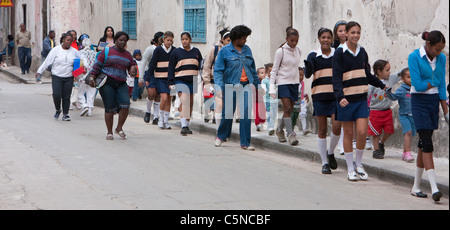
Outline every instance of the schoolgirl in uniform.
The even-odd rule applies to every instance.
[[[344,132],[344,149],[348,172],[348,180],[352,181],[356,181],[358,177],[362,180],[368,180],[368,175],[363,166],[362,161],[366,140],[368,125],[369,110],[367,100],[368,84],[384,89],[387,88],[380,80],[371,74],[368,55],[363,47],[358,44],[361,37],[361,27],[359,23],[355,22],[349,22],[346,27],[347,35],[347,42],[341,47],[336,50],[333,59],[333,86],[335,95],[337,99],[337,111],[336,120],[343,122]],[[353,122],[356,121],[357,142],[356,145],[356,169],[353,163],[353,149],[352,145],[353,133]]]
[[[314,74],[314,78],[312,84],[312,95],[314,110],[314,116],[316,116],[318,124],[318,147],[322,162],[322,174],[331,174],[331,169],[337,169],[338,166],[334,156],[334,151],[341,135],[341,122],[335,120],[336,108],[336,98],[333,89],[333,57],[335,49],[331,47],[332,44],[333,34],[331,30],[326,28],[321,28],[318,32],[318,37],[321,48],[315,51],[312,51],[305,62],[306,66],[306,78],[310,78]],[[332,131],[330,139],[330,146],[327,150],[327,130],[328,126],[327,119],[329,116],[332,120]]]
[[[141,85],[145,83],[145,87],[147,91],[148,96],[146,100],[147,111],[144,117],[144,122],[149,124],[152,118],[152,124],[157,125],[159,121],[160,105],[160,100],[161,102],[160,96],[156,88],[156,81],[154,81],[154,78],[149,78],[147,71],[155,49],[161,45],[160,39],[164,33],[162,32],[156,32],[150,46],[146,48],[144,52],[142,57],[141,66],[139,66],[140,73],[140,77],[139,81]],[[148,81],[143,82],[146,77]],[[151,112],[153,108],[153,113]]]
[[[291,145],[297,145],[298,141],[296,138],[296,134],[293,130],[291,117],[295,103],[298,99],[299,91],[298,93],[300,83],[298,69],[301,59],[301,50],[297,47],[299,38],[299,32],[293,28],[287,28],[286,43],[281,46],[276,52],[270,80],[270,90],[271,97],[275,99],[275,83],[278,87],[278,98],[281,99],[283,105],[284,111],[283,117],[279,121],[278,127],[276,131],[278,138],[280,142],[287,142],[286,137],[283,129],[286,128],[288,140]]]
[[[181,39],[182,45],[178,48],[174,50],[170,58],[168,72],[168,80],[171,88],[175,86],[181,101],[182,106],[181,117],[181,123],[182,129],[180,133],[184,136],[193,133],[189,128],[189,124],[192,113],[193,103],[193,95],[197,93],[197,77],[199,73],[199,68],[202,61],[202,56],[201,51],[191,45],[192,40],[190,32],[183,32],[181,35]]]
[[[445,116],[448,118],[448,108],[446,102],[446,56],[442,52],[445,47],[446,41],[444,36],[440,31],[424,32],[422,38],[426,41],[425,45],[415,51],[409,56],[408,63],[410,71],[412,87],[411,88],[411,102],[412,112],[417,131],[419,135],[419,147],[416,172],[414,183],[411,194],[418,197],[427,197],[427,195],[421,192],[420,185],[424,169],[426,170],[432,191],[432,199],[436,202],[440,200],[442,194],[437,187],[435,173],[433,156],[434,146],[432,138],[434,130],[439,129],[439,105],[441,105]]]
[[[159,38],[162,40],[162,45],[157,47],[154,52],[151,60],[149,66],[148,75],[148,79],[144,80],[150,82],[150,79],[153,79],[157,91],[160,95],[161,99],[160,106],[160,111],[158,123],[159,128],[164,129],[172,129],[168,123],[171,105],[170,89],[168,79],[168,70],[170,57],[174,49],[172,45],[173,45],[174,34],[170,31],[164,33],[163,38]]]
[[[347,22],[343,20],[340,20],[335,24],[333,33],[334,37],[334,41],[332,45],[332,47],[336,49],[344,44],[347,40],[346,32],[346,28]]]

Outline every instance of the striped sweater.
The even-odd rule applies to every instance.
[[[153,75],[155,78],[162,79],[167,79],[168,77],[169,62],[171,54],[172,54],[175,49],[171,47],[167,50],[162,46],[158,46],[155,50],[152,57],[148,67],[148,71],[145,72],[145,74],[144,81],[149,82]]]
[[[105,57],[105,52],[103,51],[99,54],[96,62],[95,63],[91,72],[91,74],[96,76],[103,72],[103,73],[112,78],[116,80],[126,82],[127,80],[127,73],[131,68],[131,67],[136,65],[136,63],[132,56],[130,52],[125,50],[121,52],[114,47],[111,47],[109,50],[108,56],[106,59],[106,63],[104,63]]]
[[[371,74],[370,70],[371,68],[368,60],[368,56],[364,48],[358,45],[356,53],[352,53],[345,43],[342,47],[338,48],[335,52],[333,60],[333,86],[336,98],[340,101],[345,98],[348,102],[352,103],[362,101],[367,101],[368,95],[368,83],[376,87],[384,89],[386,86],[376,77]]]
[[[200,63],[202,62],[202,57],[201,53],[198,49],[193,47],[188,51],[181,47],[176,49],[175,49],[170,57],[168,72],[168,78],[169,84],[173,85],[176,80],[180,80],[189,83],[193,83],[194,78],[198,76]]]
[[[320,49],[316,51],[311,52],[308,56],[307,60],[310,64],[306,66],[307,70],[304,72],[309,72],[314,74],[312,85],[312,97],[313,101],[336,101],[333,88],[333,56],[335,51],[333,47],[331,54],[328,57],[323,54]],[[306,75],[307,78],[310,78],[311,76]]]

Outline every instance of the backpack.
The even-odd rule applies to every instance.
[[[213,61],[211,65],[211,69],[214,64],[219,51],[219,46],[215,45],[215,48]],[[199,67],[200,72],[200,76],[204,75],[203,74],[203,71],[205,59],[204,58],[200,64],[200,69]]]

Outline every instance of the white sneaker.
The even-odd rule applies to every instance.
[[[357,181],[358,179],[358,177],[355,171],[353,170],[351,171],[349,171],[348,174],[348,180],[351,181]]]
[[[364,181],[368,180],[368,175],[363,166],[359,166],[361,167],[356,167],[356,171],[360,179]]]
[[[373,148],[373,146],[369,139],[366,141],[365,149],[368,150],[372,150]]]
[[[89,112],[89,108],[87,107],[85,107],[80,114],[80,116],[84,116]]]
[[[93,109],[89,108],[87,114],[88,117],[92,117],[92,110]]]
[[[169,123],[164,123],[164,128],[168,130],[171,130],[171,125],[170,127]]]
[[[158,125],[160,129],[165,129],[165,125],[164,124],[163,119],[161,119],[158,121]]]
[[[216,138],[215,143],[215,147],[221,147],[221,146],[223,142],[223,141],[218,138]]]

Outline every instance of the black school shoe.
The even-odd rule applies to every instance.
[[[438,191],[432,194],[432,199],[436,202],[440,201],[441,196],[442,198],[442,193]]]
[[[329,155],[327,155],[328,160],[330,168],[333,170],[336,170],[338,167],[337,160],[336,162],[335,155],[333,154]]]
[[[151,114],[150,113],[146,113],[144,117],[144,121],[145,123],[149,123],[150,121]]]
[[[332,174],[329,164],[326,164],[322,166],[322,174]]]
[[[428,197],[426,193],[425,195],[422,191],[416,192],[412,192],[411,190],[411,195],[419,198],[426,198]]]
[[[191,130],[190,131],[189,127],[183,127],[181,130],[180,134],[184,136],[187,136],[189,134],[193,134]]]
[[[376,150],[374,151],[373,152],[373,158],[376,159],[384,159],[384,155],[380,150]]]

